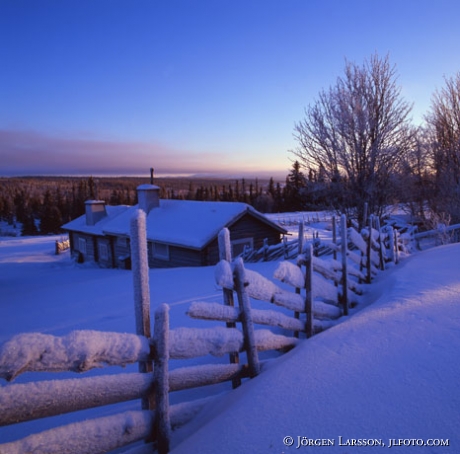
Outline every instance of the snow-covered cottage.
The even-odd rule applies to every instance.
[[[209,202],[159,199],[159,187],[149,184],[137,187],[139,204],[135,206],[107,206],[104,201],[92,200],[86,202],[86,214],[62,226],[69,234],[72,255],[82,261],[95,261],[103,267],[130,268],[130,222],[136,210],[143,209],[147,214],[147,234],[149,263],[150,267],[205,266],[216,264],[219,259],[217,236],[222,228],[227,227],[230,233],[234,257],[242,252],[246,245],[252,248],[260,248],[266,238],[269,245],[279,243],[286,231],[247,204],[236,202]]]

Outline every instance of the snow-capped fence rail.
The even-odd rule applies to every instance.
[[[169,393],[223,382],[256,375],[260,367],[251,360],[249,366],[242,364],[209,364],[198,366],[183,367],[168,371],[169,359],[185,359],[208,355],[220,356],[232,352],[240,352],[246,349],[245,335],[237,329],[224,327],[208,329],[180,328],[169,330],[168,305],[163,305],[155,312],[155,326],[153,338],[128,334],[80,331],[61,337],[33,333],[17,335],[2,346],[0,353],[0,377],[9,380],[24,372],[37,371],[67,371],[82,372],[97,367],[121,365],[137,362],[143,363],[153,360],[153,373],[133,373],[61,380],[43,381],[21,384],[9,384],[0,388],[0,426],[137,399],[148,399],[153,395],[155,409],[126,413],[60,427],[10,443],[0,445],[0,453],[10,453],[35,452],[46,437],[47,447],[40,452],[60,453],[64,445],[70,444],[72,448],[66,448],[66,452],[78,453],[87,452],[103,452],[145,439],[157,440],[159,453],[168,453],[171,429],[187,422],[203,405],[202,400],[186,405],[182,414],[174,406],[169,409]],[[259,350],[288,346],[293,344],[265,334],[253,337],[253,348]],[[142,430],[138,427],[132,428],[133,419],[142,419]],[[98,436],[93,439],[91,435],[85,436],[86,432],[93,432],[96,426]],[[145,420],[151,421],[150,427],[146,427]]]

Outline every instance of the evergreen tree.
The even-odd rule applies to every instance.
[[[275,185],[273,177],[271,177],[269,181],[268,189],[268,193],[272,196],[273,199],[275,199],[275,194],[276,192]]]
[[[286,185],[284,189],[285,208],[289,211],[302,211],[305,207],[305,200],[304,200],[306,184],[306,179],[302,171],[300,170],[301,166],[298,160],[293,163],[291,172],[288,175],[286,179]]]
[[[93,177],[91,175],[88,180],[88,195],[90,200],[93,200],[97,198],[96,193],[96,185]]]
[[[50,191],[47,190],[44,197],[42,209],[42,213],[40,219],[40,232],[43,234],[53,234],[61,232],[61,226],[63,223],[62,219],[62,215],[55,203],[55,201],[51,195]]]
[[[283,193],[281,186],[279,182],[278,181],[276,185],[275,198],[275,203],[274,208],[275,206],[274,212],[279,212],[284,210],[284,204],[283,197],[282,193]]]
[[[23,190],[21,190],[16,192],[13,202],[14,202],[14,207],[16,218],[17,221],[22,223],[25,221],[27,208],[27,204],[25,194]]]
[[[23,221],[23,225],[21,231],[21,235],[26,236],[30,236],[37,235],[38,233],[38,229],[36,225],[34,216],[30,213],[28,213],[25,217]]]

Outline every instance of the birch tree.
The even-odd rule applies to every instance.
[[[295,125],[294,136],[298,144],[297,148],[292,151],[306,168],[322,169],[329,181],[341,186],[341,198],[334,201],[335,208],[355,215],[362,222],[363,208],[366,201],[373,212],[380,213],[385,205],[392,201],[392,176],[403,156],[410,150],[414,143],[415,135],[409,121],[411,106],[401,98],[400,88],[396,85],[396,70],[390,64],[388,56],[382,59],[375,55],[361,66],[346,61],[344,76],[338,78],[336,84],[327,90],[321,91],[316,102],[305,109],[305,118]]]

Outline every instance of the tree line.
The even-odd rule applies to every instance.
[[[38,177],[31,177],[19,178],[0,178],[0,220],[5,221],[11,225],[17,224],[21,226],[21,234],[26,235],[60,233],[62,224],[83,214],[85,210],[85,201],[95,197],[96,191],[96,181],[92,178],[70,178],[58,177],[54,178]]]
[[[146,178],[126,177],[90,177],[20,177],[0,178],[0,221],[20,227],[22,235],[53,234],[62,233],[61,226],[85,213],[85,200],[103,200],[110,205],[137,205],[137,186],[146,183]],[[160,198],[167,199],[194,200],[199,201],[244,202],[263,212],[275,212],[288,211],[294,206],[290,199],[292,192],[287,185],[275,182],[273,178],[261,181],[257,179],[225,180],[174,178],[157,178],[154,183],[160,187]]]

